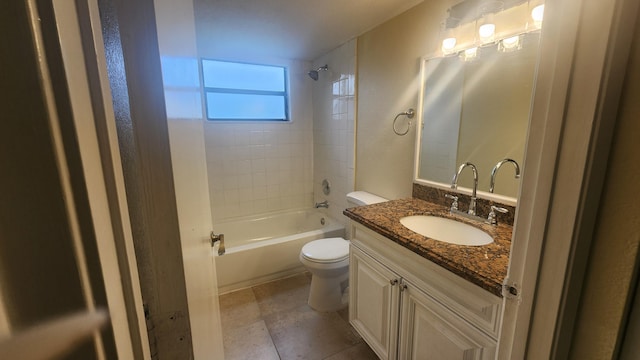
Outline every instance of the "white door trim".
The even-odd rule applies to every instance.
[[[96,0],[88,1],[85,6],[77,8],[74,2],[55,0],[54,4],[64,64],[67,74],[67,80],[77,136],[95,232],[118,357],[122,359],[132,359],[140,350],[144,359],[151,358],[130,222],[127,202],[110,89],[107,74],[99,12]],[[81,26],[82,18],[91,24],[91,49],[85,48],[83,33],[89,30]],[[99,79],[91,79],[87,67],[97,67]],[[106,133],[98,133],[97,125],[101,118],[105,123],[100,126],[107,129]],[[120,256],[116,247],[123,249],[124,257]],[[99,138],[109,145],[101,147]],[[105,171],[111,172],[112,177],[105,177]],[[91,106],[100,101],[101,108]],[[127,304],[126,298],[132,299],[133,304]],[[137,323],[136,329],[131,327],[131,322]],[[127,263],[124,268],[119,262]],[[112,212],[112,208],[117,209],[117,213]],[[99,82],[99,87],[93,86]]]
[[[582,271],[591,240],[590,232],[597,207],[602,184],[619,95],[626,63],[638,5],[637,0],[594,1],[576,0],[547,0],[541,43],[540,59],[525,160],[525,165],[511,253],[508,281],[519,289],[519,297],[505,301],[504,325],[501,333],[499,358],[564,358],[571,335],[575,310],[571,310],[570,294],[578,294],[583,280]]]
[[[176,203],[180,233],[193,353],[196,360],[224,358],[222,333],[214,252],[209,235],[212,228],[212,221],[208,179],[203,118],[177,118],[175,114],[167,110],[167,121]],[[188,91],[196,92],[199,98],[201,88],[199,72],[194,9],[192,1],[154,0],[154,6],[159,50],[162,58],[183,60],[176,62],[162,62],[165,91],[165,104],[181,104],[181,110],[187,110],[193,105],[171,100],[175,95],[175,84],[166,83],[175,73],[196,75],[197,83],[190,84]],[[184,111],[189,114],[198,113],[200,107],[192,111]]]

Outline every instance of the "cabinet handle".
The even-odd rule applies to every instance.
[[[391,281],[390,279],[390,283],[393,287],[394,286],[398,284],[398,279],[392,279]]]
[[[404,283],[403,282],[400,286],[400,290],[401,292],[406,290],[409,287]]]

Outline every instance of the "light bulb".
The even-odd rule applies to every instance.
[[[479,27],[478,32],[481,40],[483,44],[484,43],[492,42],[494,40],[495,28],[495,24],[491,23],[485,23]]]
[[[534,26],[537,28],[541,28],[543,20],[544,14],[544,3],[533,8],[531,12],[531,16],[534,22]]]
[[[456,44],[456,38],[454,37],[448,37],[450,38],[445,38],[442,42],[442,51],[445,53],[450,53],[454,48]]]

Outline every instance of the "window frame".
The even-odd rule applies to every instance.
[[[201,77],[204,101],[204,116],[207,121],[216,122],[273,122],[282,123],[291,121],[290,113],[289,66],[239,61],[214,59],[210,58],[200,58],[199,64],[201,71]],[[269,67],[279,68],[283,69],[283,77],[284,91],[278,91],[241,89],[219,88],[205,86],[204,63],[207,61],[224,62],[228,63]],[[284,101],[284,118],[213,118],[209,116],[208,100],[208,93],[231,94],[262,95],[283,97]]]

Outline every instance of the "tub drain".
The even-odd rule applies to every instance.
[[[325,218],[321,218],[320,221],[321,225],[325,225]]]

